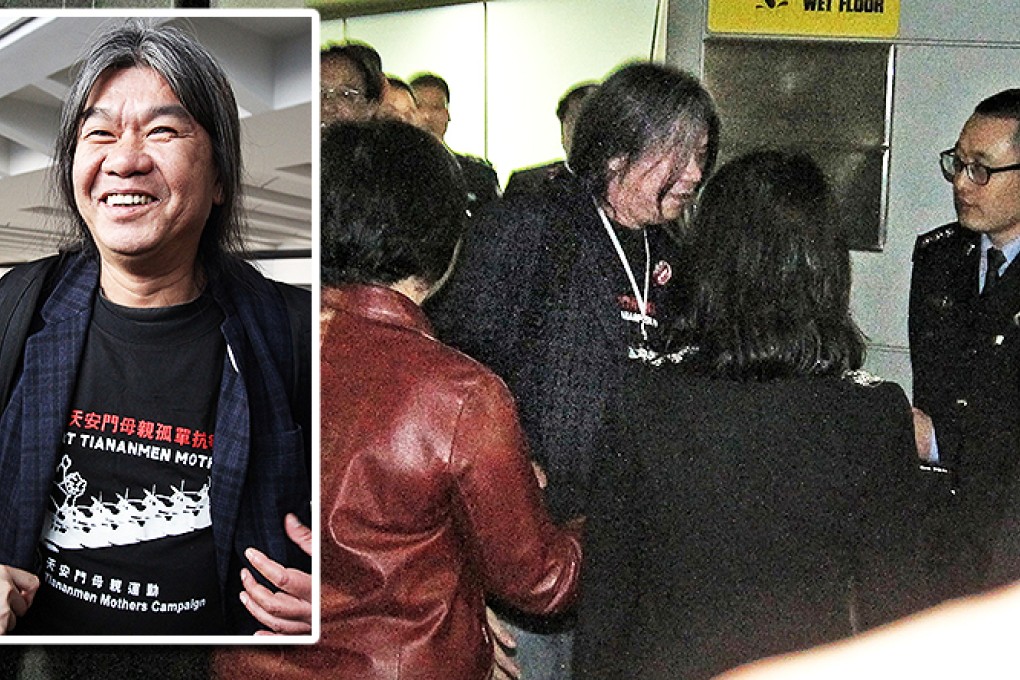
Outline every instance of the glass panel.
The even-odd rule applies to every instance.
[[[881,250],[885,239],[886,170],[888,166],[887,125],[886,120],[890,45],[877,43],[863,44],[795,40],[713,39],[705,42],[705,82],[718,101],[722,123],[720,162],[758,147],[795,148],[809,152],[827,174],[836,197],[839,219],[844,223],[853,249]]]

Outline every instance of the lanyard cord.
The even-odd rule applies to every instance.
[[[646,257],[643,294],[639,289],[634,273],[617,234],[613,228],[602,207],[594,200],[598,214],[623,266],[638,304],[641,317],[640,325],[642,336],[647,340],[646,320],[648,319],[648,300],[650,280],[650,250],[647,229],[642,229]]]

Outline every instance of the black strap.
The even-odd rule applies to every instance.
[[[310,417],[311,411],[311,308],[307,292],[297,287],[277,281],[272,281],[284,299],[287,310],[292,341],[292,383],[290,387],[290,397],[292,412],[296,415],[301,414],[301,422],[297,423],[304,429],[307,449],[310,445],[311,425]],[[304,414],[308,414],[309,420],[304,420]]]
[[[0,324],[4,325],[0,333],[0,414],[6,407],[21,365],[24,345],[32,326],[32,322],[42,294],[50,286],[52,278],[66,255],[60,254],[16,266],[0,279]]]

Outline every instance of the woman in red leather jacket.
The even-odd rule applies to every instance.
[[[454,159],[427,133],[399,122],[338,125],[327,129],[322,140],[321,468],[321,640],[314,647],[277,652],[277,677],[301,677],[481,680],[493,673],[493,641],[486,623],[485,596],[491,595],[538,615],[568,607],[574,599],[581,558],[578,533],[555,526],[545,511],[510,394],[500,379],[482,365],[436,340],[419,306],[449,268],[464,227],[464,191]]]

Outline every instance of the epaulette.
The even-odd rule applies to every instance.
[[[874,387],[886,381],[884,379],[869,372],[862,369],[850,370],[843,373],[842,378],[857,385],[864,387]]]
[[[959,225],[955,223],[951,223],[940,227],[918,237],[915,249],[923,249],[935,243],[949,239],[959,232]]]

